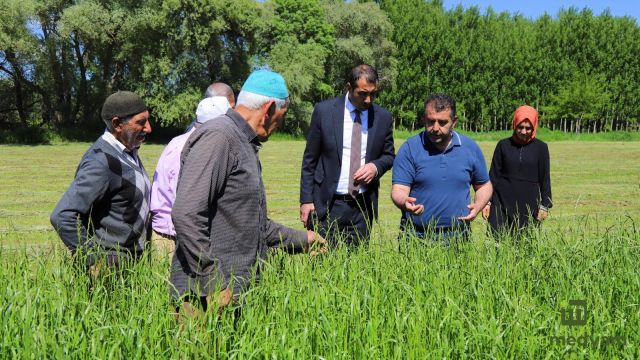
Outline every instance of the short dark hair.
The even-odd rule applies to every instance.
[[[362,64],[352,68],[349,74],[348,78],[348,82],[353,90],[356,88],[358,79],[364,78],[368,83],[372,83],[377,84],[378,82],[378,73],[375,68],[370,65],[366,64]]]
[[[449,109],[451,110],[451,118],[452,120],[456,118],[456,105],[455,101],[451,96],[441,93],[435,93],[428,96],[424,103],[424,111],[426,115],[427,106],[432,103],[436,112],[440,112]]]

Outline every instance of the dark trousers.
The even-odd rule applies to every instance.
[[[470,225],[462,223],[452,227],[423,227],[419,225],[415,225],[409,220],[402,218],[400,229],[401,231],[399,237],[400,243],[404,240],[405,242],[411,239],[417,239],[427,244],[440,244],[446,246],[452,245],[450,243],[464,242],[468,241],[471,232]]]
[[[144,258],[144,254],[141,252],[135,252],[123,250],[121,251],[107,250],[101,249],[96,247],[87,252],[75,251],[73,253],[74,262],[78,269],[90,272],[95,272],[96,269],[103,269],[117,272],[130,267]]]
[[[75,274],[88,279],[88,290],[92,293],[95,288],[99,286],[104,288],[108,292],[112,292],[123,286],[123,280],[127,287],[134,277],[129,276],[138,262],[148,258],[145,254],[126,251],[108,251],[93,248],[89,253],[78,251],[73,252],[73,265],[75,270]]]
[[[506,236],[519,240],[527,237],[530,235],[530,231],[536,229],[540,224],[540,222],[536,220],[535,215],[538,213],[533,214],[530,210],[520,212],[516,211],[509,211],[499,203],[494,203],[490,208],[490,215],[488,219],[489,229],[489,233],[496,239]]]
[[[342,243],[352,246],[356,246],[368,242],[373,219],[372,203],[366,193],[358,195],[354,198],[349,195],[334,195],[332,203],[326,216],[318,221],[318,231],[329,243],[332,248]]]

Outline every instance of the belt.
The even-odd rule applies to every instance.
[[[176,237],[174,236],[159,232],[154,230],[155,233],[160,236],[166,239],[176,241]]]
[[[431,232],[440,234],[445,233],[451,233],[455,232],[464,233],[470,229],[470,225],[462,222],[455,226],[443,227],[424,227],[419,224],[414,224],[410,222],[407,218],[401,218],[401,227],[402,231],[411,230],[422,233],[426,233]]]
[[[333,200],[339,200],[343,201],[348,202],[356,201],[365,199],[364,193],[359,193],[355,198],[348,194],[334,194],[333,198],[335,199]]]
[[[413,230],[420,233],[427,233],[432,232],[436,234],[457,233],[463,234],[469,230],[469,226],[462,225],[457,227],[440,227],[426,228],[418,225],[411,228],[405,226],[405,230]]]

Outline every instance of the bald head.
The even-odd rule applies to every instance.
[[[206,90],[205,94],[205,98],[213,97],[218,96],[226,97],[231,107],[235,107],[235,97],[232,88],[228,85],[224,83],[220,82],[216,82],[211,84]]]

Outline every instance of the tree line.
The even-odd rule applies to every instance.
[[[640,29],[632,17],[613,17],[608,11],[596,15],[589,9],[570,8],[534,19],[504,12],[458,7],[447,11],[440,0],[391,0],[350,2],[330,0],[121,0],[0,0],[0,120],[0,129],[34,128],[55,130],[100,128],[99,113],[103,100],[112,92],[122,88],[140,93],[149,105],[156,125],[182,127],[189,123],[206,86],[213,81],[224,81],[238,91],[251,69],[268,67],[283,74],[290,88],[292,105],[286,123],[286,131],[301,134],[306,131],[314,103],[343,92],[346,72],[357,63],[370,63],[380,71],[381,89],[377,102],[394,113],[396,128],[417,129],[425,97],[432,92],[445,92],[457,98],[460,126],[471,131],[508,129],[513,109],[524,103],[539,109],[543,126],[564,131],[604,131],[637,128],[640,111]]]

